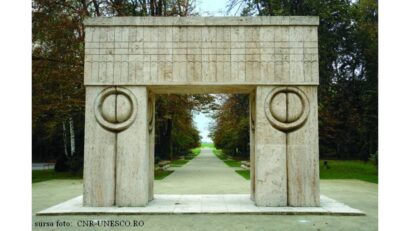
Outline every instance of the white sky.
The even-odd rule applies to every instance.
[[[202,16],[221,16],[225,15],[227,0],[197,0],[196,3],[196,7],[195,12],[200,12],[198,13]]]
[[[206,115],[207,114],[201,113],[196,113],[198,112],[194,113],[194,118],[193,118],[197,128],[199,131],[202,138],[202,140],[200,141],[210,143],[212,142],[211,138],[208,137],[209,133],[209,129],[210,123],[214,120]]]
[[[240,10],[238,10],[239,5],[233,9],[231,13],[228,15],[226,12],[226,6],[228,5],[229,1],[230,0],[196,0],[196,8],[193,12],[198,12],[201,16],[234,16],[235,13],[240,14]]]

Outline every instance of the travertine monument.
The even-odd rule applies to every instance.
[[[249,93],[250,104],[251,170],[251,197],[257,206],[319,206],[319,164],[318,147],[317,88],[319,83],[318,68],[318,46],[317,27],[320,20],[316,17],[199,17],[173,18],[149,17],[119,17],[115,18],[95,18],[86,20],[85,62],[84,81],[86,88],[86,108],[83,206],[99,207],[122,206],[133,207],[144,206],[154,199],[154,134],[155,94],[170,93]]]

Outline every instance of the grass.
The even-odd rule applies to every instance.
[[[82,172],[80,173],[72,174],[74,173],[62,172],[55,172],[54,169],[49,169],[47,170],[33,170],[32,173],[32,183],[36,183],[50,180],[59,179],[82,179]]]
[[[371,162],[365,162],[357,160],[328,160],[329,169],[324,167],[324,161],[320,161],[320,179],[354,179],[361,180],[373,183],[378,183],[378,174],[377,167]],[[237,168],[241,167],[241,162],[233,159],[223,153],[222,150],[213,149],[213,153],[226,164],[230,167]],[[234,171],[243,177],[248,180],[250,179],[250,170],[240,169]]]
[[[223,150],[213,149],[213,153],[227,165],[230,167],[232,167],[237,168],[241,166],[241,161],[232,159],[230,156],[226,155],[221,151]]]
[[[185,164],[189,162],[189,160],[185,159],[178,159],[176,160],[172,160],[171,163],[171,167],[181,167]]]
[[[196,156],[200,154],[201,148],[202,147],[199,147],[192,149],[193,156],[194,154]]]
[[[327,160],[329,169],[325,168],[324,161],[320,161],[320,179],[356,179],[365,181],[373,183],[378,183],[378,173],[377,168],[374,164],[370,162],[366,162],[355,160]]]
[[[209,148],[214,149],[215,148],[213,143],[201,143],[201,148]]]
[[[162,170],[158,169],[160,170],[155,170],[154,175],[154,179],[157,180],[161,180],[168,176],[169,175],[175,171],[171,170]]]
[[[235,170],[236,174],[237,173],[246,179],[246,180],[250,180],[250,170],[245,170],[245,169],[243,170]]]
[[[64,172],[56,172],[52,169],[48,169],[50,170],[33,170],[32,173],[32,183],[36,183],[50,180],[61,179],[59,180],[65,179],[63,180],[70,179],[79,179],[79,180],[83,179],[83,177],[81,173],[75,174]],[[170,170],[156,170],[155,173],[155,180],[161,180],[172,173],[174,171]]]
[[[378,183],[378,179],[377,168],[375,165],[370,162],[366,162],[353,160],[354,161],[336,160],[328,161],[329,169],[325,168],[323,161],[320,161],[320,179],[354,179],[361,180],[373,183]],[[248,180],[250,179],[250,170],[234,170],[241,176]]]

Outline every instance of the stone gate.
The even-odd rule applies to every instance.
[[[320,19],[315,17],[172,17],[119,17],[115,18],[95,18],[86,20],[84,83],[86,87],[86,101],[83,205],[93,207],[126,206],[131,207],[144,206],[154,199],[154,158],[155,94],[174,93],[246,93],[250,98],[251,197],[257,206],[319,206],[319,174],[317,101],[318,71],[318,46],[317,27]]]

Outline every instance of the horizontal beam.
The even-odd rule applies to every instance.
[[[319,17],[315,16],[269,16],[247,17],[199,17],[193,16],[191,17],[106,17],[88,18],[84,20],[84,25],[89,26],[265,26],[270,25],[287,26],[299,25],[312,26],[319,26]]]
[[[219,84],[215,83],[211,84],[196,83],[184,84],[173,84],[169,83],[160,85],[160,84],[151,85],[143,84],[107,84],[105,85],[100,83],[93,85],[87,84],[86,86],[90,87],[95,86],[106,86],[106,87],[115,85],[116,86],[143,86],[147,87],[149,91],[153,92],[155,94],[224,94],[228,93],[233,94],[249,94],[254,91],[257,86],[317,86],[317,84],[308,84],[304,83],[292,84],[271,84],[273,83],[265,84],[230,84]]]

